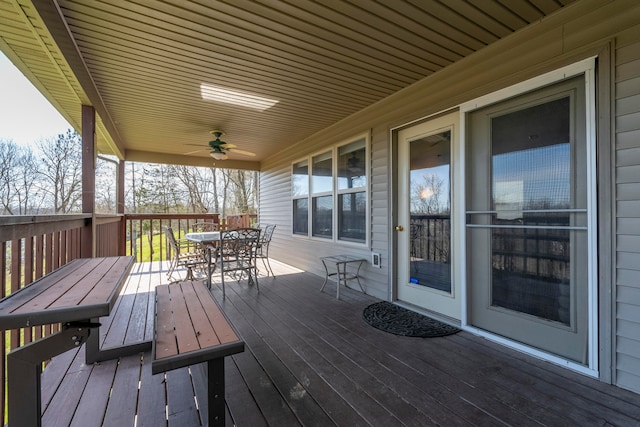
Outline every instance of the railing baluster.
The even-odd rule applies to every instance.
[[[54,270],[53,253],[53,233],[48,233],[45,237],[45,274],[49,273]]]
[[[34,279],[37,279],[43,276],[44,266],[44,236],[39,235],[36,236],[35,251],[35,275]]]
[[[10,272],[11,276],[11,283],[10,290],[12,294],[20,289],[21,275],[21,267],[22,263],[21,261],[22,239],[16,239],[11,242],[11,252],[10,256],[11,260],[11,268]],[[15,329],[10,331],[10,350],[17,348],[20,344],[19,340],[20,338],[20,330]]]
[[[0,251],[0,266],[1,270],[0,283],[1,289],[0,294],[3,299],[7,294],[7,266],[6,262],[7,258],[7,242],[1,242]],[[5,363],[7,351],[6,345],[7,339],[7,331],[0,331],[2,332],[1,336],[2,340],[0,364],[0,376],[3,385],[6,384],[6,374]],[[5,407],[4,403],[6,398],[4,385],[0,389],[0,403],[2,403],[0,410],[0,415],[4,425],[5,415]]]

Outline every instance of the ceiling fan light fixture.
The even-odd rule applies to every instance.
[[[217,160],[224,160],[228,159],[228,158],[227,154],[220,152],[212,152],[211,151],[210,156]]]

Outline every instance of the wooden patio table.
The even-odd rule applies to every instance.
[[[151,341],[104,349],[100,349],[99,317],[109,315],[133,265],[134,257],[104,257],[99,258],[75,259],[0,301],[0,330],[14,329],[61,323],[63,328],[58,332],[14,350],[7,355],[7,368],[9,397],[8,408],[8,425],[12,427],[23,426],[41,426],[41,401],[40,378],[43,362],[86,342],[86,364],[151,350]]]

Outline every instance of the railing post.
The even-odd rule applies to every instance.
[[[118,247],[118,255],[123,256],[126,254],[126,225],[127,223],[124,216],[125,206],[125,160],[120,160],[118,165],[117,178],[117,214],[122,214],[121,220]]]
[[[86,224],[82,231],[81,248],[81,257],[94,257],[96,252],[95,245],[95,157],[96,153],[95,148],[95,110],[93,106],[83,105],[82,108],[82,208],[83,213],[88,213],[92,214],[92,219]]]

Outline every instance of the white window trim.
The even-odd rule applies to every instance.
[[[305,196],[290,196],[290,207],[292,238],[303,239],[327,243],[344,245],[345,247],[364,248],[369,248],[371,244],[371,217],[370,213],[371,205],[371,169],[370,165],[371,151],[370,132],[364,132],[333,145],[309,154],[292,162],[290,168],[290,172],[292,177],[294,165],[307,160],[308,170],[309,190],[307,195],[308,203],[308,231],[307,235],[293,233],[293,200],[305,198]],[[364,192],[366,200],[365,215],[365,242],[356,242],[338,239],[338,197],[343,193]],[[365,141],[365,162],[366,184],[355,191],[338,189],[337,171],[338,167],[338,152],[339,148],[362,139]],[[326,196],[330,194],[333,198],[332,227],[332,238],[313,236],[313,228],[312,219],[314,197]],[[314,193],[312,185],[313,163],[313,157],[331,152],[332,160],[332,170],[333,176],[332,191]]]

